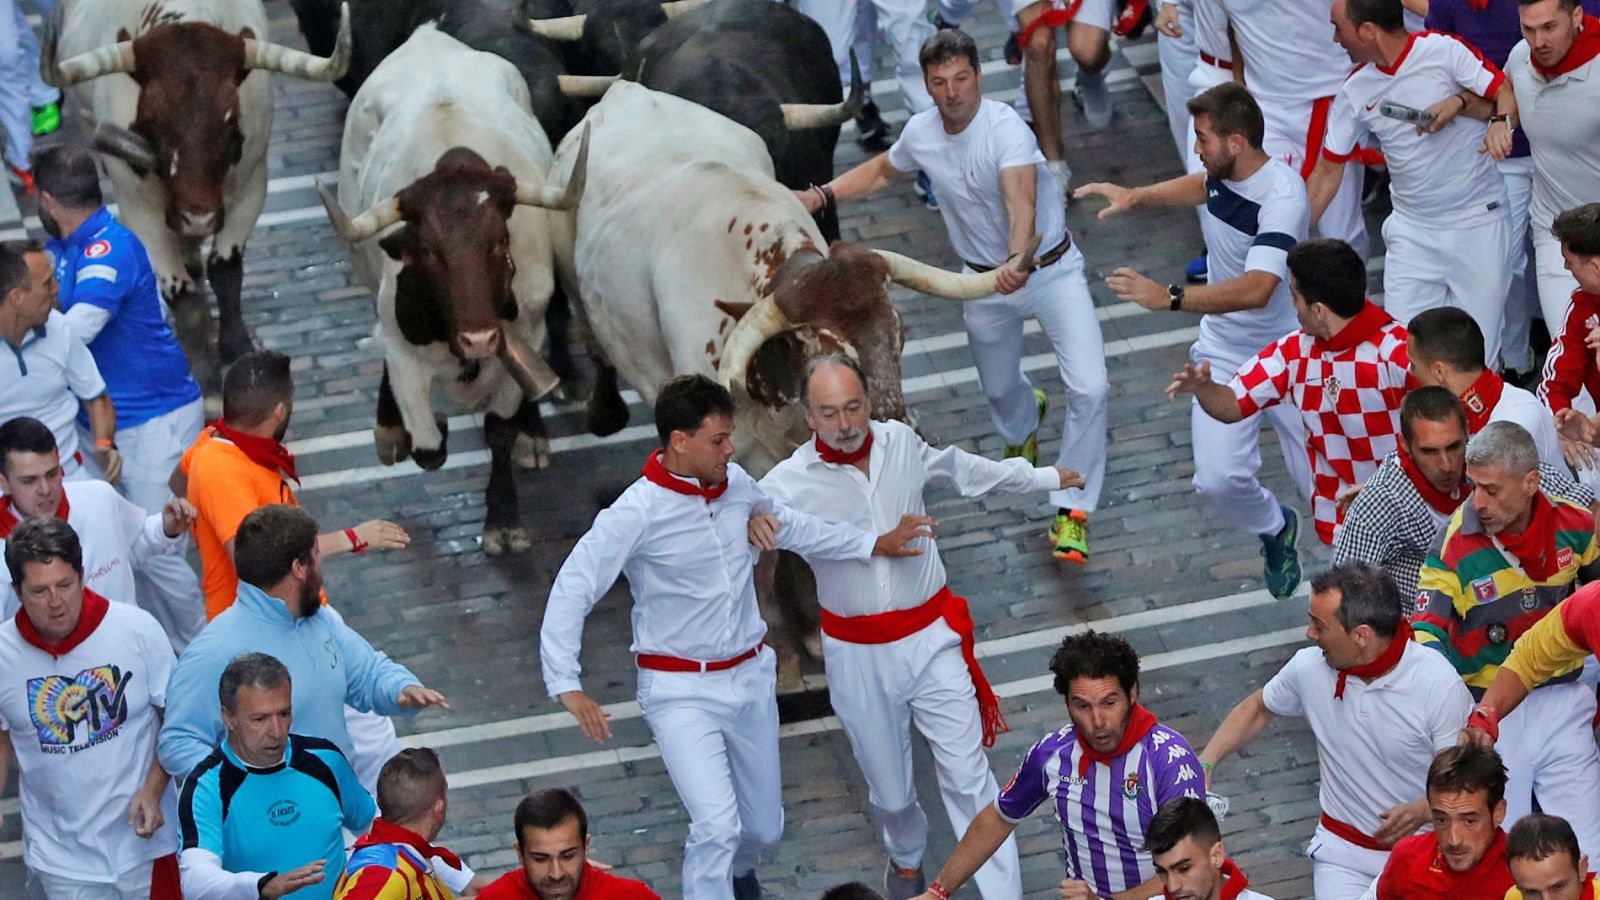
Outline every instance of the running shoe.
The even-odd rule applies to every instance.
[[[938,211],[939,207],[938,201],[932,187],[931,182],[925,172],[919,170],[915,179],[914,191],[930,210]]]
[[[1004,57],[1008,65],[1015,66],[1020,66],[1022,62],[1022,53],[1017,32],[1011,32],[1008,36],[1003,49]]]
[[[54,102],[41,106],[32,108],[31,123],[31,132],[33,136],[44,136],[57,130],[60,126],[61,120],[59,103]]]
[[[1080,510],[1059,510],[1047,535],[1053,546],[1052,552],[1053,558],[1078,564],[1085,564],[1089,555],[1087,513]]]
[[[1203,250],[1200,254],[1187,264],[1184,271],[1186,281],[1191,284],[1201,284],[1206,283],[1208,276],[1208,251]]]
[[[1261,553],[1264,558],[1264,578],[1270,594],[1276,599],[1283,600],[1292,596],[1302,580],[1302,571],[1297,549],[1298,525],[1298,515],[1291,509],[1280,504],[1284,522],[1282,529],[1275,535],[1259,535],[1262,544]]]
[[[1006,445],[1003,458],[1023,458],[1031,465],[1037,465],[1038,453],[1038,432],[1044,421],[1049,407],[1048,395],[1042,390],[1035,388],[1034,395],[1039,413],[1035,428],[1021,444]]]
[[[752,870],[741,875],[735,875],[732,879],[733,893],[735,900],[759,900],[764,895],[754,870]]]
[[[1113,114],[1112,100],[1106,80],[1106,74],[1103,69],[1097,72],[1089,73],[1080,68],[1076,78],[1076,87],[1073,95],[1075,102],[1084,116],[1085,122],[1091,130],[1102,130],[1110,124]]]
[[[1045,165],[1048,172],[1052,175],[1062,199],[1063,206],[1067,208],[1070,204],[1071,191],[1069,187],[1072,173],[1070,168],[1064,160],[1046,160]]]
[[[855,118],[857,133],[856,142],[864,148],[872,150],[881,150],[887,148],[888,127],[882,118],[878,107],[869,96],[863,103]]]
[[[31,171],[23,170],[14,165],[8,164],[8,168],[13,180],[19,183],[23,188],[26,194],[31,197],[36,195],[36,189],[33,177]]]
[[[926,892],[926,880],[922,867],[900,868],[891,858],[887,864],[884,876],[885,897],[889,900],[912,900]]]

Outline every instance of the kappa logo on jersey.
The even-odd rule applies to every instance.
[[[1479,601],[1487,602],[1493,599],[1497,593],[1493,578],[1488,576],[1474,580],[1472,583],[1474,594]]]
[[[27,687],[30,715],[44,753],[71,753],[94,746],[114,736],[128,718],[126,691],[132,679],[132,672],[125,672],[115,665],[103,665],[84,670],[73,676],[53,675],[28,680]]]
[[[111,251],[111,245],[106,240],[98,240],[87,246],[84,252],[84,256],[91,259],[98,258],[105,256]]]
[[[1557,554],[1557,566],[1564,569],[1569,567],[1573,564],[1574,556],[1572,548],[1568,547],[1562,547]]]

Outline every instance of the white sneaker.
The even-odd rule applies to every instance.
[[[1063,206],[1070,204],[1070,188],[1071,172],[1070,168],[1064,160],[1047,160],[1045,164],[1046,170],[1052,175],[1062,199]]]

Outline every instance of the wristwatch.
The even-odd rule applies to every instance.
[[[1512,121],[1512,116],[1509,114],[1495,114],[1488,117],[1487,121],[1491,124],[1497,122],[1502,122],[1506,124],[1509,129],[1516,129]]]
[[[1169,284],[1167,287],[1167,292],[1170,304],[1170,310],[1175,311],[1181,310],[1183,300],[1185,296],[1185,288],[1177,284]]]

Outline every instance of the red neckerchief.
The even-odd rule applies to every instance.
[[[1248,887],[1248,879],[1231,859],[1226,859],[1218,872],[1223,876],[1224,880],[1220,890],[1219,900],[1234,900]],[[1162,895],[1170,900],[1171,894],[1164,887]]]
[[[446,849],[432,845],[420,835],[406,828],[389,823],[381,818],[374,818],[368,833],[355,843],[357,848],[376,844],[391,843],[408,845],[419,851],[425,860],[437,856],[452,868],[461,869],[461,860],[456,854]]]
[[[1399,663],[1404,651],[1413,638],[1413,631],[1408,621],[1402,617],[1388,646],[1375,660],[1367,664],[1338,670],[1335,694],[1336,699],[1342,699],[1348,676],[1354,676],[1368,680],[1378,678],[1393,670]]]
[[[870,452],[873,442],[873,436],[869,426],[866,436],[861,445],[857,450],[850,452],[841,451],[828,445],[821,440],[820,436],[815,439],[815,447],[822,461],[832,464],[843,465],[852,465],[867,457]]]
[[[14,508],[12,496],[7,495],[0,498],[0,540],[7,539],[15,527],[20,524],[23,518]],[[69,510],[69,504],[64,489],[61,500],[54,516],[64,521],[68,518]]]
[[[1464,476],[1455,494],[1446,493],[1436,488],[1416,466],[1402,444],[1397,449],[1397,457],[1404,473],[1427,504],[1438,513],[1446,515],[1452,514],[1466,497],[1468,484]]]
[[[661,461],[663,450],[656,450],[651,455],[642,470],[643,476],[651,482],[680,494],[702,497],[708,504],[718,499],[727,489],[730,483],[726,480],[706,488],[688,482],[669,472]]]
[[[38,632],[27,613],[26,608],[19,609],[15,619],[19,633],[26,642],[58,658],[69,652],[89,637],[105,618],[110,606],[108,599],[84,587],[82,608],[78,622],[69,634],[56,643],[50,643]]]
[[[1591,872],[1585,876],[1583,891],[1580,896],[1580,900],[1595,900],[1596,893],[1594,883],[1596,877],[1595,873]]]
[[[1340,352],[1358,346],[1394,320],[1386,311],[1367,300],[1362,309],[1355,317],[1351,318],[1339,332],[1326,340],[1318,338],[1314,343],[1314,350],[1318,352]]]
[[[212,426],[215,434],[233,443],[254,463],[275,472],[280,471],[299,485],[295,458],[282,443],[271,438],[254,436],[232,429],[220,417]]]
[[[1084,741],[1081,731],[1077,735],[1077,740],[1083,751],[1080,761],[1078,773],[1080,777],[1087,775],[1093,763],[1103,763],[1109,767],[1115,757],[1126,754],[1135,744],[1144,738],[1157,723],[1156,716],[1141,705],[1135,703],[1122,739],[1118,746],[1110,754],[1101,754]]]
[[[1536,492],[1533,501],[1533,510],[1528,527],[1520,535],[1503,530],[1496,536],[1506,551],[1515,556],[1527,576],[1534,581],[1544,581],[1559,570],[1556,560],[1554,508],[1542,492]]]
[[[1489,423],[1491,415],[1501,398],[1505,385],[1503,378],[1487,366],[1480,375],[1467,390],[1459,396],[1466,409],[1469,429],[1469,434],[1475,434]]]
[[[1530,57],[1534,69],[1547,81],[1555,77],[1572,71],[1588,63],[1600,54],[1600,20],[1591,15],[1584,15],[1581,29],[1568,53],[1554,66],[1548,68]]]

